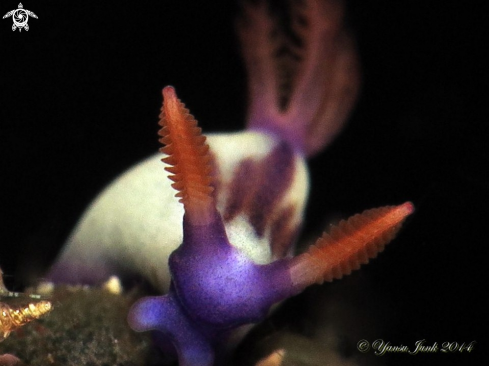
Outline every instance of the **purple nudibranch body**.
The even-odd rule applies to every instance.
[[[231,330],[241,325],[259,322],[268,314],[271,305],[295,293],[286,261],[276,261],[266,265],[257,265],[229,243],[220,216],[216,210],[214,218],[208,225],[202,226],[191,225],[184,217],[184,243],[170,256],[170,267],[172,275],[172,285],[168,294],[163,296],[143,298],[136,303],[131,310],[128,318],[130,326],[139,331],[157,330],[166,335],[176,349],[181,365],[213,365],[215,350],[220,348]]]

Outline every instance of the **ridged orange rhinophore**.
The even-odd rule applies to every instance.
[[[211,185],[212,179],[210,162],[209,147],[206,142],[206,137],[202,135],[201,129],[197,126],[197,122],[177,97],[173,87],[169,86],[163,89],[164,100],[160,116],[160,129],[159,133],[161,137],[159,141],[165,145],[160,151],[168,155],[161,161],[172,166],[164,169],[173,174],[168,177],[175,182],[171,186],[178,191],[176,195],[184,205],[185,211],[192,223],[205,223],[214,205],[212,194],[213,189]]]
[[[407,216],[413,212],[414,208],[410,201],[398,206],[388,206],[367,210],[360,214],[354,215],[347,220],[343,220],[328,233],[324,233],[308,251],[292,259],[291,268],[291,277],[295,286],[303,288],[315,282],[320,283],[340,278],[359,268],[362,264],[366,264],[370,259],[376,257],[395,236]]]

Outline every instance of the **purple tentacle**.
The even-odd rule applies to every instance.
[[[174,291],[170,291],[167,295],[163,296],[149,297],[145,297],[134,304],[128,316],[128,323],[135,331],[143,331],[156,330],[163,333],[164,337],[174,346],[181,366],[189,366],[196,365],[209,366],[213,365],[214,357],[214,353],[208,339],[202,333],[197,330],[181,307],[178,301],[175,297]],[[163,348],[168,349],[168,345],[159,345]]]

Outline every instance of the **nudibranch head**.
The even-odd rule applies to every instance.
[[[228,328],[232,325],[252,322],[263,318],[274,301],[263,295],[264,290],[256,286],[249,286],[249,283],[264,283],[263,273],[255,263],[231,244],[228,239],[223,221],[212,195],[212,182],[209,150],[195,120],[176,97],[175,90],[171,87],[163,88],[164,99],[160,122],[162,128],[159,133],[161,142],[167,145],[160,150],[169,155],[162,161],[173,166],[165,169],[174,175],[169,177],[174,182],[171,186],[178,191],[177,195],[185,208],[183,223],[183,242],[170,257],[169,262],[174,288],[182,304],[195,319],[219,327]],[[248,303],[254,299],[256,304],[250,307]]]
[[[159,330],[175,349],[182,365],[212,365],[217,350],[233,329],[245,324],[257,322],[264,318],[273,304],[300,292],[310,285],[343,277],[377,255],[396,234],[405,218],[413,212],[413,205],[408,202],[401,205],[368,210],[347,220],[332,228],[329,234],[325,234],[306,252],[294,258],[284,258],[268,264],[257,264],[229,242],[223,220],[217,208],[213,192],[209,150],[195,120],[177,98],[173,87],[166,87],[163,91],[164,100],[160,122],[160,141],[167,145],[160,150],[169,155],[162,160],[171,166],[166,168],[185,210],[183,221],[183,242],[170,256],[169,263],[172,280],[169,294],[162,296],[143,298],[134,304],[128,318],[129,323],[136,331]]]
[[[209,150],[195,120],[177,98],[173,87],[166,87],[163,91],[164,101],[160,121],[160,141],[166,145],[161,151],[169,155],[162,161],[172,166],[166,168],[171,174],[172,185],[185,209],[183,220],[183,242],[172,254],[169,259],[172,282],[169,293],[164,296],[144,298],[138,301],[131,310],[128,319],[130,325],[137,331],[156,330],[162,332],[175,347],[181,361],[186,358],[200,360],[194,364],[202,364],[202,359],[212,360],[215,344],[223,341],[223,334],[240,325],[258,321],[264,318],[272,304],[290,295],[290,278],[287,274],[287,262],[277,262],[266,266],[258,265],[229,243],[221,215],[217,209],[213,193]],[[270,280],[278,289],[270,288]]]

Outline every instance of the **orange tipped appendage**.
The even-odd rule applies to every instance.
[[[324,233],[308,251],[292,259],[290,268],[291,278],[295,287],[300,290],[311,284],[338,279],[350,273],[369,261],[369,259],[377,256],[396,235],[406,217],[414,211],[413,203],[407,202],[398,206],[388,206],[367,210],[360,214],[355,215],[346,220],[341,221],[338,225],[332,228],[329,233]]]
[[[173,87],[168,86],[163,89],[163,105],[161,111],[159,125],[162,127],[158,133],[161,137],[159,141],[165,145],[159,150],[169,156],[162,159],[162,161],[172,166],[164,168],[173,175],[168,176],[173,182],[172,187],[178,191],[176,195],[184,205],[185,213],[193,224],[204,224],[209,222],[214,206],[214,200],[212,196],[213,189],[211,185],[212,179],[210,162],[209,147],[206,142],[206,137],[202,135],[201,129],[197,126],[197,122],[177,97]]]

